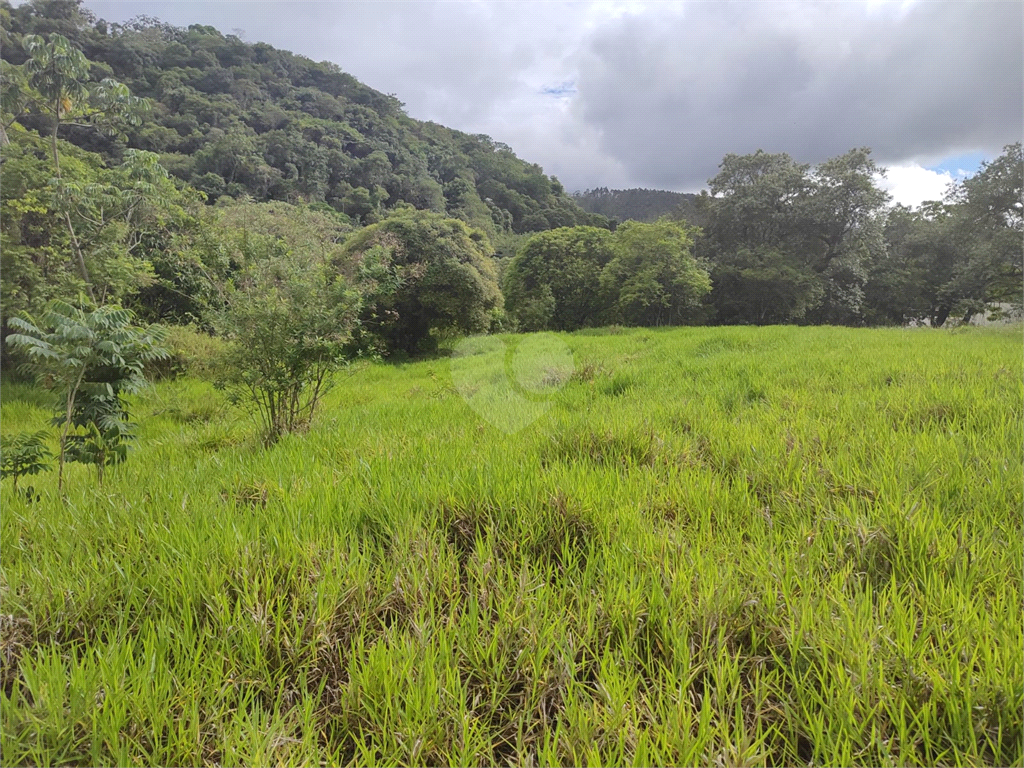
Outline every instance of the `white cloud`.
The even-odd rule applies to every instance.
[[[891,165],[887,168],[886,177],[878,180],[879,186],[892,194],[893,202],[912,207],[917,207],[923,202],[933,200],[942,200],[949,186],[955,179],[948,171],[934,171],[917,164],[913,164]]]

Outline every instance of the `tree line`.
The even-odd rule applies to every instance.
[[[582,226],[534,235],[507,267],[504,287],[509,310],[523,328],[566,330],[615,322],[642,325],[689,323],[747,324],[814,323],[873,325],[926,321],[938,328],[951,316],[964,321],[993,304],[1022,303],[1022,188],[1024,165],[1019,142],[970,177],[954,183],[943,200],[926,203],[916,210],[889,204],[890,198],[876,183],[881,172],[867,148],[859,148],[814,166],[799,163],[787,154],[757,153],[725,156],[707,190],[682,209],[650,226],[628,221],[613,233]],[[686,218],[699,220],[701,228],[687,227]]]
[[[954,183],[943,200],[930,202],[915,210],[890,204],[889,196],[876,185],[879,169],[866,149],[857,149],[812,167],[783,154],[728,155],[697,202],[707,219],[697,252],[709,265],[713,286],[708,302],[717,323],[778,323],[793,322],[871,325],[926,320],[941,327],[951,314],[963,320],[997,302],[1020,303],[1022,288],[1022,186],[1024,174],[1020,143],[1015,143],[972,176]]]

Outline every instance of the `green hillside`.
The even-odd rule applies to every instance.
[[[586,211],[608,217],[617,221],[633,220],[645,222],[652,222],[665,215],[685,220],[689,223],[700,225],[703,219],[695,204],[697,195],[670,191],[638,188],[617,190],[601,187],[572,193],[573,200]]]
[[[146,17],[118,25],[95,18],[75,0],[54,0],[13,5],[3,0],[0,11],[3,30],[0,51],[5,61],[19,65],[27,57],[20,42],[24,35],[61,33],[90,60],[93,78],[112,77],[126,84],[134,95],[151,99],[152,112],[137,126],[127,128],[121,138],[105,137],[94,131],[64,125],[59,136],[112,160],[119,160],[127,146],[159,153],[162,166],[207,194],[212,202],[223,196],[313,203],[324,202],[360,223],[371,223],[402,203],[459,218],[500,240],[503,233],[521,233],[580,224],[607,226],[606,219],[581,211],[555,178],[545,175],[540,166],[519,159],[509,147],[484,135],[471,135],[409,117],[396,97],[373,90],[329,62],[319,63],[263,43],[250,44],[208,26],[192,25],[185,30]],[[48,121],[25,116],[20,122],[42,128]]]

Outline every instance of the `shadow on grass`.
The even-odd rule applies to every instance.
[[[450,359],[454,354],[454,347],[458,340],[444,343],[434,350],[411,353],[404,350],[396,350],[381,358],[380,362],[386,365],[400,367],[404,365]]]

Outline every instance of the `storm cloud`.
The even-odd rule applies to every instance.
[[[886,5],[869,11],[864,5],[751,3],[732,5],[693,4],[652,24],[648,18],[634,18],[595,33],[581,57],[576,118],[602,130],[601,147],[624,164],[634,177],[665,188],[700,184],[724,154],[783,150],[804,161],[817,162],[856,146],[870,146],[882,162],[929,161],[982,149],[993,151],[1020,137],[1023,111],[1021,8],[1019,4],[926,3],[903,9]]]
[[[870,146],[881,163],[910,169],[933,166],[950,157],[980,153],[991,158],[1024,134],[1024,5],[1016,2],[687,3],[337,2],[170,2],[154,0],[87,1],[88,8],[112,22],[145,13],[177,25],[204,23],[338,65],[376,89],[398,95],[411,115],[509,143],[521,157],[540,164],[570,188],[640,186],[692,191],[703,187],[725,154],[763,150],[789,153],[803,162],[816,162],[859,146]]]

